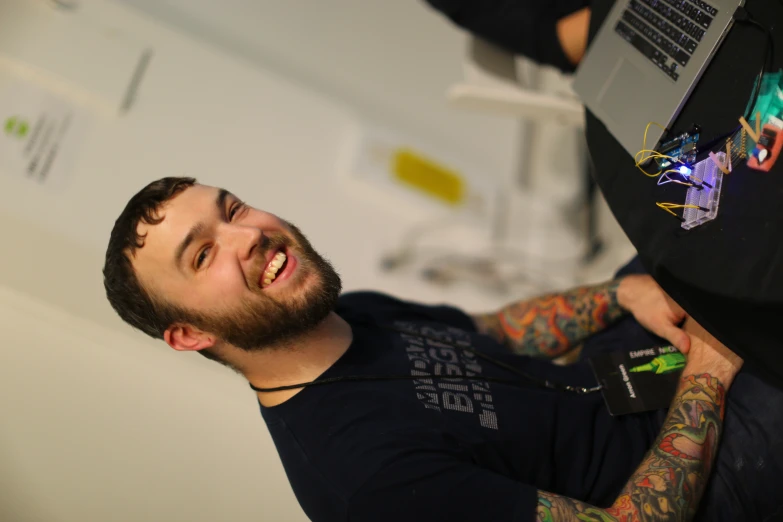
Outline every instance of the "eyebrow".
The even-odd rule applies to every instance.
[[[182,262],[182,258],[185,252],[190,246],[196,238],[203,234],[206,227],[205,223],[199,222],[193,226],[177,248],[175,252],[174,260],[176,267],[181,267]],[[215,200],[215,206],[219,211],[223,209],[226,199],[231,196],[231,193],[224,189],[220,189]]]

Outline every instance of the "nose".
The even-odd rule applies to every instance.
[[[258,254],[257,249],[262,248],[267,239],[260,228],[250,226],[236,225],[229,225],[231,242],[236,250],[238,257],[242,260],[247,260]]]

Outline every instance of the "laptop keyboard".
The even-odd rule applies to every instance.
[[[698,0],[631,0],[615,28],[616,32],[656,65],[663,72],[676,81],[679,77],[679,68],[687,66],[690,57],[694,53],[718,10],[705,2]]]

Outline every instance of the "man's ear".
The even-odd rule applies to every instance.
[[[186,324],[176,324],[169,327],[164,333],[164,340],[169,346],[178,351],[197,351],[215,346],[216,340],[215,336]]]

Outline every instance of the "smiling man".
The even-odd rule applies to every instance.
[[[689,319],[679,328],[686,314],[646,275],[626,274],[614,281],[513,303],[495,312],[470,315],[453,307],[421,305],[373,292],[341,293],[340,277],[293,224],[248,205],[226,190],[201,185],[189,178],[165,178],[149,184],[131,199],[115,223],[107,249],[104,277],[109,302],[127,323],[177,350],[197,352],[241,372],[256,392],[262,412],[300,505],[313,521],[458,521],[465,520],[576,521],[685,520],[773,520],[780,506],[776,484],[783,470],[783,394],[740,369],[743,361]],[[644,330],[640,324],[688,353],[688,360],[670,410],[610,417],[600,393],[578,393],[596,384],[585,361],[558,367],[551,360],[583,344],[582,355],[614,349],[644,349],[667,342]]]
[[[350,338],[349,328],[333,313],[341,288],[340,278],[328,262],[319,256],[297,228],[275,216],[249,207],[227,191],[195,184],[192,179],[165,179],[152,184],[130,201],[126,212],[116,223],[107,254],[105,276],[110,302],[126,322],[182,351],[194,351],[239,370],[253,373],[260,382],[274,382],[287,377],[282,369],[294,361],[290,357],[266,377],[264,369],[275,365],[249,364],[249,354],[276,359],[282,347],[299,342],[302,335]]]

